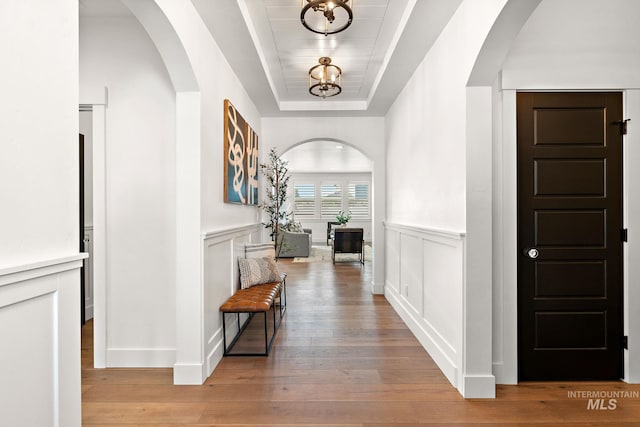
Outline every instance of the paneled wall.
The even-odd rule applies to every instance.
[[[452,384],[459,389],[461,388],[462,365],[464,258],[464,234],[459,232],[385,223],[386,235],[386,273],[385,296],[412,331]]]
[[[76,255],[17,267],[0,269],[0,340],[2,348],[0,352],[0,376],[2,383],[0,390],[0,424],[8,426],[80,426],[80,302],[79,275],[83,255]]]
[[[203,309],[204,335],[204,368],[205,377],[209,376],[222,358],[223,354],[222,319],[219,308],[239,287],[238,257],[244,257],[244,243],[260,242],[263,228],[261,224],[253,224],[248,226],[212,231],[203,234],[202,239],[203,273],[203,297],[204,305]],[[235,334],[234,323],[230,321],[228,334],[230,338]]]

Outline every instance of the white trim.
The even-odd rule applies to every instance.
[[[174,374],[173,379],[174,385],[199,385],[203,383],[203,378],[207,378],[204,369],[204,365],[196,363],[175,363],[173,366],[173,372]]]
[[[92,245],[93,269],[93,285],[94,295],[93,314],[94,368],[106,368],[106,360],[107,336],[106,329],[107,321],[106,317],[107,303],[106,290],[107,282],[106,265],[107,267],[106,207],[106,106],[98,101],[92,107],[92,133],[93,155],[92,163],[93,175],[93,241]],[[105,99],[108,91],[105,86]]]
[[[518,337],[517,320],[517,138],[516,115],[516,90],[502,90],[502,143],[501,172],[502,179],[500,196],[502,200],[501,207],[502,221],[493,225],[502,228],[501,248],[502,258],[502,271],[493,273],[502,276],[502,325],[503,329],[502,344],[503,352],[501,356],[502,370],[494,372],[497,382],[503,384],[518,384],[518,356],[517,341]],[[494,165],[495,169],[501,165]]]
[[[230,228],[218,229],[208,231],[201,234],[203,240],[216,239],[220,238],[224,238],[248,231],[261,231],[262,223],[256,223],[254,224],[249,224]]]
[[[0,269],[0,286],[5,286],[28,280],[59,273],[79,268],[82,266],[82,260],[88,257],[84,252],[72,255],[30,263],[18,266],[14,266]]]
[[[465,375],[463,378],[463,382],[464,398],[495,398],[496,381],[494,375]]]
[[[402,232],[416,236],[423,236],[424,234],[461,240],[466,236],[466,232],[462,231],[447,229],[436,228],[402,224],[385,221],[383,223],[386,228]]]
[[[638,222],[640,218],[640,202],[638,183],[640,182],[638,169],[630,165],[637,165],[640,155],[640,148],[637,128],[638,124],[628,126],[628,134],[624,137],[623,150],[623,215],[624,227],[628,228],[628,242],[624,246],[624,317],[625,327],[624,332],[628,337],[628,350],[624,350],[624,381],[630,383],[640,383],[640,345],[638,339],[640,328],[640,291],[637,286],[630,286],[631,283],[637,284],[640,276],[640,265],[630,260],[639,260],[640,228]],[[624,118],[640,116],[640,90],[633,89],[623,92]]]

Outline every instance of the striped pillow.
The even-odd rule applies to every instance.
[[[273,242],[268,243],[245,243],[245,258],[261,258],[268,257],[275,258],[275,246]]]
[[[242,258],[238,259],[239,265],[241,289],[246,289],[252,286],[266,283],[277,282],[281,280],[276,261],[274,257],[265,257],[261,258],[254,258],[250,259]]]

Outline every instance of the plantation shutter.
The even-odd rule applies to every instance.
[[[369,185],[368,183],[363,183],[354,182],[348,184],[348,209],[352,215],[352,219],[368,219],[370,216],[370,208]]]
[[[311,217],[315,216],[316,203],[315,202],[315,184],[295,183],[294,186],[294,199],[295,205],[294,214],[298,217]]]
[[[336,183],[327,184],[323,183],[321,186],[321,216],[324,218],[335,218],[339,211],[342,210],[342,189],[340,184]]]

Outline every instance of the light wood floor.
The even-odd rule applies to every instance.
[[[559,425],[576,426],[640,426],[640,398],[618,398],[615,410],[588,410],[586,399],[568,397],[568,391],[640,391],[640,386],[620,382],[578,383],[526,383],[515,386],[498,386],[496,400],[464,400],[454,389],[383,297],[372,295],[369,290],[371,264],[361,267],[358,263],[332,264],[294,263],[281,259],[281,269],[287,272],[288,308],[270,357],[224,358],[203,386],[173,386],[171,369],[92,369],[91,321],[83,329],[82,354],[83,426],[260,426],[300,426],[323,425],[346,426],[410,426],[414,425],[505,426]]]

